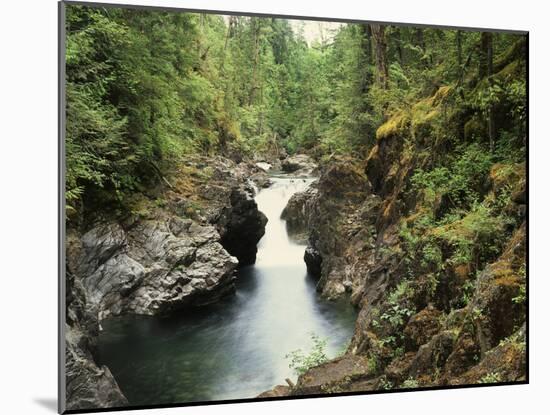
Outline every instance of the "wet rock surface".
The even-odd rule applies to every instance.
[[[76,280],[70,272],[67,276],[67,316],[65,348],[66,403],[67,409],[83,409],[117,407],[127,405],[128,403],[108,368],[97,364],[93,356],[96,346],[96,341],[99,325],[95,309],[86,302],[86,292],[80,281]]]
[[[239,188],[234,188],[230,196],[230,205],[224,208],[216,224],[217,229],[221,236],[221,243],[230,254],[237,257],[240,265],[247,265],[252,264],[256,261],[257,244],[265,232],[265,227],[268,220],[263,213],[258,211],[256,203],[251,194]]]

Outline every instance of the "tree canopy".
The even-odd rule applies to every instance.
[[[67,213],[72,214],[96,202],[120,203],[127,195],[154,184],[182,157],[191,154],[253,155],[264,154],[306,152],[318,158],[341,154],[364,158],[376,143],[381,129],[399,114],[411,118],[418,134],[424,134],[419,126],[431,116],[426,99],[444,100],[445,117],[430,126],[433,139],[448,141],[451,148],[474,142],[498,158],[524,158],[526,105],[525,35],[368,24],[346,24],[311,43],[286,19],[231,16],[69,5],[67,9],[66,84],[67,117],[66,138],[67,169],[66,180]]]

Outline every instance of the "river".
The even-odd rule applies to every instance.
[[[284,384],[284,378],[297,379],[284,356],[295,349],[308,350],[311,346],[311,333],[328,340],[327,354],[334,357],[351,338],[356,315],[348,301],[330,302],[319,298],[315,288],[316,281],[308,275],[303,258],[305,246],[288,239],[285,222],[279,216],[293,193],[307,189],[312,180],[280,176],[272,178],[274,185],[260,191],[256,197],[259,209],[268,217],[265,236],[259,242],[256,264],[238,269],[236,295],[225,298],[219,303],[190,312],[186,311],[167,318],[139,316],[127,316],[104,321],[99,340],[99,361],[110,368],[121,389],[132,405],[146,405],[251,398],[278,384]]]

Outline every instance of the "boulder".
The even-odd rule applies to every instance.
[[[259,168],[265,172],[268,172],[273,166],[269,163],[261,161],[260,162],[256,162],[255,165]]]
[[[290,173],[294,173],[302,175],[310,175],[317,166],[317,164],[308,156],[304,154],[297,154],[292,156],[288,157],[281,162],[281,167],[284,172]]]
[[[218,231],[221,237],[220,241],[224,248],[232,255],[238,258],[240,265],[245,265],[252,264],[256,261],[257,244],[265,232],[265,226],[267,222],[267,217],[257,209],[257,205],[251,194],[240,187],[232,189],[230,199],[230,203],[224,208],[215,224]]]
[[[308,246],[305,251],[304,256],[304,261],[305,261],[308,273],[314,277],[318,278],[321,276],[322,262],[322,258],[319,252],[315,248]]]
[[[306,191],[293,194],[281,214],[281,218],[285,220],[288,234],[294,240],[300,242],[306,242],[308,238],[308,224],[310,212],[309,213],[310,206],[317,193],[317,189],[313,188],[308,188]]]
[[[71,251],[70,262],[75,265],[77,279],[81,281],[86,291],[88,302],[97,307],[100,319],[125,313],[149,315],[161,314],[184,307],[201,305],[216,301],[222,296],[234,290],[234,271],[238,261],[226,252],[219,242],[220,237],[212,225],[200,225],[190,219],[171,218],[139,221],[126,231],[119,225],[113,223],[96,226],[82,236],[80,249]]]

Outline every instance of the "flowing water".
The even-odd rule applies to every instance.
[[[273,185],[259,192],[256,198],[259,208],[269,219],[264,236],[259,243],[256,264],[238,269],[237,293],[214,305],[165,318],[153,317],[123,317],[104,321],[99,343],[99,361],[109,367],[131,405],[140,405],[251,398],[289,378],[296,378],[285,355],[296,349],[310,350],[312,333],[328,340],[327,354],[334,357],[351,338],[356,314],[347,301],[331,302],[320,299],[315,290],[316,281],[308,275],[303,258],[305,246],[288,239],[285,223],[279,216],[293,193],[307,189],[312,180],[273,176]]]

